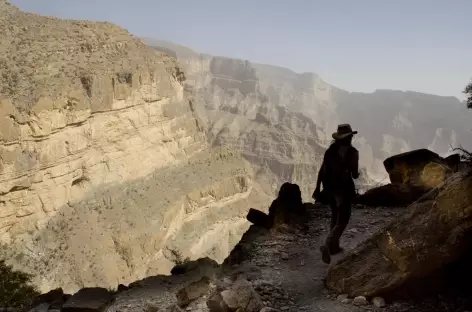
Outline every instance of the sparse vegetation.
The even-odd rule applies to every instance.
[[[172,73],[173,77],[180,83],[183,84],[185,82],[186,78],[184,73],[180,68],[179,66],[175,66],[174,69],[174,71]]]
[[[184,258],[181,252],[177,250],[170,250],[174,258],[175,264],[178,265],[182,265],[189,262],[190,260],[190,258],[188,257]]]
[[[0,260],[0,307],[10,307],[22,309],[26,309],[34,298],[40,294],[31,283],[32,275],[20,271],[16,271],[10,266],[6,264],[4,260]]]
[[[453,150],[459,152],[460,156],[462,161],[472,164],[472,152],[470,152],[465,149],[461,146]]]
[[[466,100],[467,108],[472,109],[472,80],[465,88],[464,93],[465,93],[467,98]]]

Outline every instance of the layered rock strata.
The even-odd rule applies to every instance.
[[[248,226],[244,216],[251,205],[266,206],[266,201],[253,182],[253,173],[244,160],[234,152],[224,149],[211,149],[182,85],[184,77],[175,60],[146,46],[123,29],[108,23],[63,20],[24,13],[5,1],[0,1],[0,10],[0,133],[0,234],[3,256],[17,267],[35,274],[35,283],[44,291],[59,285],[69,292],[85,286],[110,286],[120,282],[127,283],[150,274],[167,273],[176,262],[208,255],[221,262]]]

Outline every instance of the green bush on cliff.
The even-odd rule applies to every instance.
[[[10,307],[22,309],[27,308],[35,297],[39,295],[39,293],[31,283],[32,275],[20,271],[16,271],[10,266],[6,264],[4,260],[0,260],[0,307]]]

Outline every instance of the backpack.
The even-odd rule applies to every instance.
[[[323,162],[324,166],[323,189],[329,191],[336,191],[351,192],[354,186],[349,166],[348,161],[351,156],[354,148],[350,146],[344,146],[336,144],[332,144],[325,153]]]

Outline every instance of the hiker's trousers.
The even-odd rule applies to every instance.
[[[330,251],[337,250],[339,249],[339,242],[340,238],[347,226],[349,222],[351,215],[351,196],[343,194],[332,196],[332,199],[330,200],[330,204],[332,215],[331,214],[330,233],[326,239],[325,246],[329,248]]]

